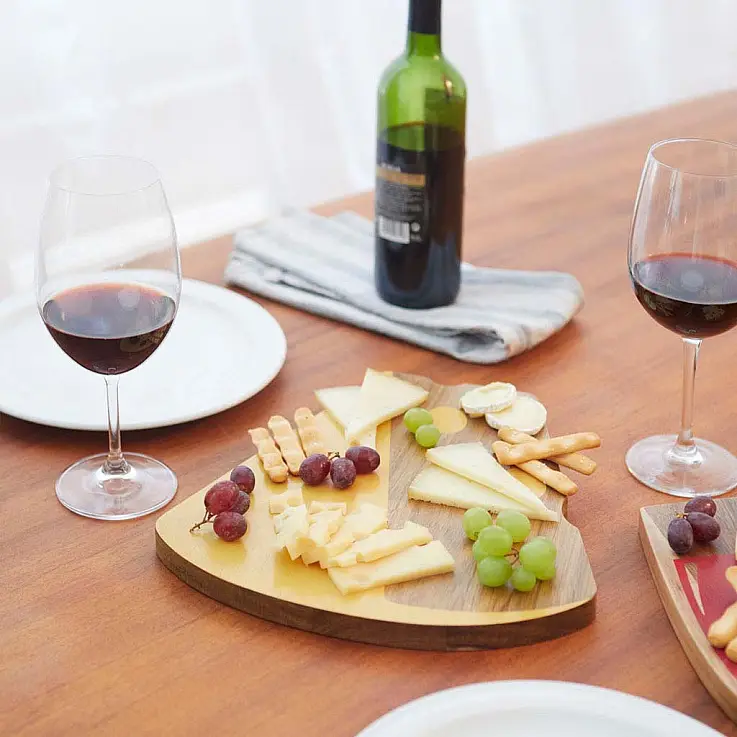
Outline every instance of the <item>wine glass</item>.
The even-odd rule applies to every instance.
[[[682,497],[721,495],[737,485],[737,458],[718,444],[692,436],[692,419],[696,365],[702,339],[729,331],[737,322],[737,146],[724,142],[696,139],[672,139],[654,144],[648,152],[636,200],[631,230],[628,255],[629,272],[637,299],[649,315],[663,326],[681,336],[684,348],[683,387],[681,429],[678,435],[659,435],[640,440],[631,447],[626,456],[627,467],[638,480],[655,490]]]
[[[118,402],[118,377],[142,364],[157,349],[169,331],[177,311],[181,289],[181,270],[174,224],[158,171],[148,162],[123,156],[91,156],[65,162],[51,174],[41,225],[36,262],[36,298],[41,317],[53,339],[73,361],[106,379],[110,451],[84,458],[66,469],[56,482],[56,494],[62,504],[78,514],[99,519],[132,519],[159,509],[175,495],[177,476],[164,464],[143,454],[122,454]],[[125,266],[135,259],[143,262],[147,268]]]

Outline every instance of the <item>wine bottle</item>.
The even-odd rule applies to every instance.
[[[378,91],[378,130],[375,208],[375,280],[379,295],[389,303],[410,308],[430,308],[450,304],[456,299],[460,286],[460,277],[465,151],[466,89],[462,75],[444,58],[441,47],[441,0],[410,0],[406,50],[383,72]]]

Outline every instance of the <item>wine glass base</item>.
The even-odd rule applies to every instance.
[[[643,484],[657,491],[675,496],[689,498],[700,495],[713,497],[726,493],[737,486],[737,457],[715,443],[701,439],[695,439],[696,451],[693,458],[683,461],[673,458],[671,453],[676,441],[676,435],[659,435],[646,438],[634,444],[626,454],[626,465],[631,474]]]
[[[84,458],[66,469],[56,482],[56,493],[59,500],[65,507],[82,516],[106,520],[125,520],[137,518],[151,513],[165,506],[175,495],[178,484],[176,476],[166,465],[146,455],[126,452],[125,456],[129,469],[123,474],[109,474],[104,472],[103,465],[107,458],[107,454],[98,454]]]

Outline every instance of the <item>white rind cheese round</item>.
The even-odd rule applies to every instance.
[[[541,403],[532,397],[518,396],[511,406],[498,412],[490,412],[485,415],[486,422],[491,427],[497,430],[503,427],[510,427],[521,432],[534,435],[541,431],[546,424],[547,416],[547,410]]]
[[[517,394],[515,386],[509,383],[501,382],[493,382],[484,386],[475,388],[465,393],[460,400],[463,411],[470,417],[474,418],[481,417],[490,412],[497,412],[512,406]]]

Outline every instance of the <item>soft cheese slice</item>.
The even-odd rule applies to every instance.
[[[419,579],[425,577],[449,572],[454,569],[454,559],[441,542],[436,540],[424,545],[411,547],[387,557],[367,563],[360,563],[347,568],[332,567],[328,569],[329,576],[341,593],[345,595],[377,587]]]
[[[310,525],[308,511],[306,505],[291,507],[275,519],[275,527],[278,526],[277,539],[277,550],[286,549],[292,560],[296,560],[302,553],[307,542]]]
[[[527,434],[536,435],[545,426],[547,419],[547,411],[543,404],[531,397],[522,395],[517,397],[512,405],[500,411],[488,412],[485,416],[486,421],[489,426],[497,430],[503,427],[509,427]]]
[[[301,485],[292,485],[283,493],[272,495],[269,499],[269,510],[271,514],[279,514],[285,511],[286,507],[296,507],[304,504],[304,500]]]
[[[362,540],[356,542],[343,552],[328,561],[328,566],[349,567],[361,563],[369,562],[383,558],[415,545],[423,545],[432,541],[432,536],[427,528],[414,522],[408,521],[402,529],[384,529],[370,535]]]
[[[313,515],[321,512],[335,510],[340,510],[345,515],[347,511],[347,504],[344,502],[334,502],[312,501],[309,506],[309,513]]]
[[[358,400],[361,388],[360,386],[344,386],[315,390],[315,396],[320,404],[345,431],[353,416]],[[361,436],[357,444],[376,448],[376,426],[367,429]]]
[[[428,398],[428,392],[421,387],[383,373],[367,369],[353,414],[346,428],[346,438],[349,444],[355,444],[359,442],[362,434],[368,430],[403,413],[409,409],[420,405]]]
[[[483,417],[486,413],[499,411],[510,407],[515,401],[517,394],[515,386],[509,383],[501,382],[493,382],[484,386],[474,388],[465,393],[460,400],[461,406],[465,413],[472,418]]]
[[[304,563],[320,562],[321,567],[326,568],[328,560],[347,549],[355,542],[387,526],[388,522],[386,510],[380,506],[369,503],[365,503],[345,517],[342,525],[331,539],[324,545],[309,551],[307,555],[303,555]]]
[[[542,514],[549,511],[538,497],[521,482],[506,471],[480,442],[434,447],[426,452],[427,460],[440,467],[490,488],[524,505],[530,510],[535,510]]]
[[[414,479],[409,487],[408,496],[412,499],[464,509],[480,507],[494,513],[504,510],[512,510],[521,512],[530,518],[548,521],[558,521],[557,513],[547,509],[531,508],[499,492],[458,475],[438,466],[430,465],[422,470]]]

